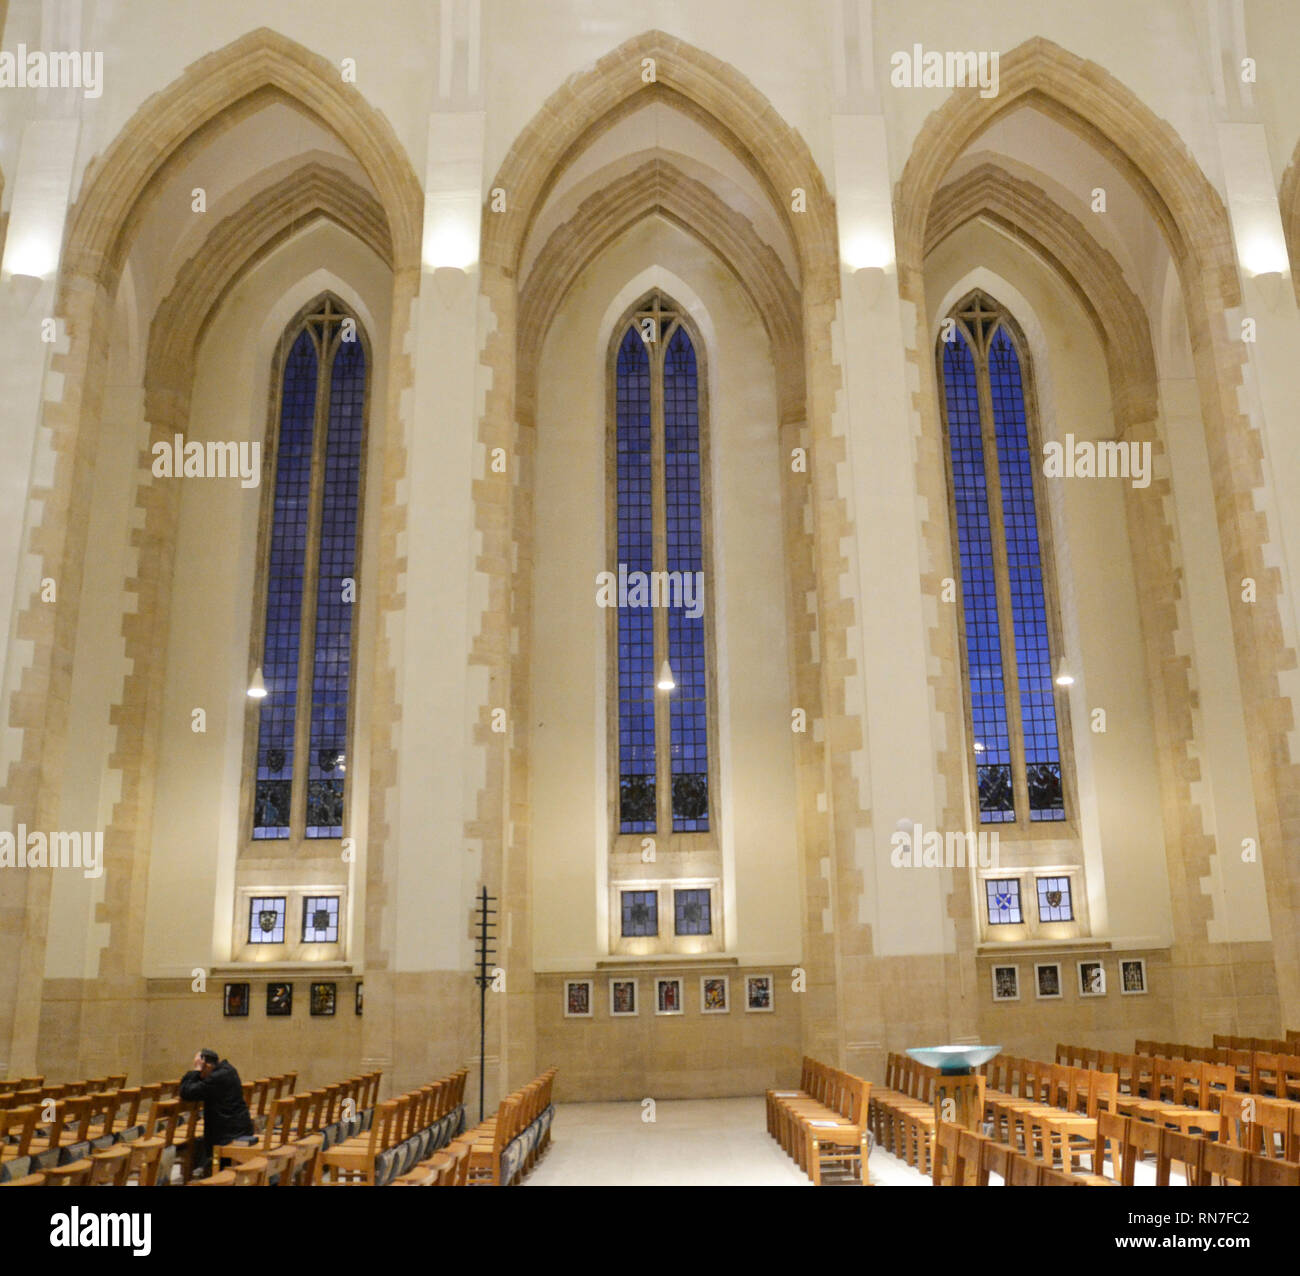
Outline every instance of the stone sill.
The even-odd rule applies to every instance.
[[[241,975],[246,976],[268,976],[313,974],[343,976],[360,975],[351,962],[249,962],[214,965],[208,969],[211,976]]]
[[[1170,945],[1166,938],[1154,936],[1120,937],[1103,938],[1087,936],[1061,939],[1025,940],[1003,943],[982,942],[976,946],[977,956],[995,956],[1001,954],[1030,953],[1049,953],[1055,951],[1086,952],[1091,951],[1100,953],[1160,950],[1168,949]]]
[[[651,954],[623,957],[613,957],[597,960],[594,964],[594,970],[633,971],[639,969],[651,969],[660,970],[677,966],[685,969],[702,966],[715,966],[739,968],[740,963],[737,957],[714,953],[678,954]]]

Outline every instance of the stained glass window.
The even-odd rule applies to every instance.
[[[669,820],[672,832],[706,832],[710,829],[707,652],[704,585],[704,528],[698,361],[689,333],[670,304],[656,295],[640,308],[620,340],[616,360],[616,535],[621,596],[617,623],[619,832],[653,833]],[[666,659],[676,682],[672,692],[656,692],[657,675]],[[659,702],[667,694],[665,714]]]
[[[977,292],[955,309],[939,358],[961,587],[966,686],[971,711],[973,766],[980,823],[1063,820],[1065,816],[1057,707],[1053,678],[1045,575],[1033,481],[1033,464],[1021,356],[1000,306]]]
[[[656,891],[621,891],[622,927],[622,936],[627,937],[653,937],[658,935],[658,897]]]
[[[706,889],[675,889],[674,897],[675,933],[679,935],[711,935],[711,904],[710,891]]]
[[[1020,884],[1018,879],[986,879],[986,886],[988,917],[991,925],[1010,924],[1021,924],[1023,920],[1020,899]]]
[[[1074,921],[1069,877],[1037,877],[1037,890],[1039,918],[1040,922]]]
[[[272,444],[276,459],[271,516],[261,667],[268,694],[260,703],[252,837],[256,839],[288,838],[296,833],[309,838],[337,838],[343,835],[353,609],[357,595],[356,577],[366,373],[365,350],[355,321],[332,298],[324,298],[290,329],[282,379],[278,427]]]
[[[307,943],[338,943],[339,896],[309,896],[303,900],[303,923],[302,942]]]
[[[248,939],[249,944],[281,944],[285,940],[286,897],[276,897],[255,897],[250,900]]]

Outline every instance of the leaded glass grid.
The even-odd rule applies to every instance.
[[[366,356],[359,340],[339,341],[332,369],[320,532],[307,799],[306,837],[342,837],[354,587],[355,559],[362,444]]]
[[[1020,897],[1020,884],[1018,879],[986,879],[986,892],[989,924],[993,925],[1010,924],[1021,924],[1023,920]]]
[[[658,896],[656,891],[631,890],[621,892],[622,936],[627,937],[657,937],[659,932],[658,917]]]
[[[963,331],[957,327],[952,341],[945,344],[943,357],[953,491],[958,539],[965,636],[968,693],[971,706],[980,820],[988,824],[1015,820],[1009,736],[995,570],[975,362]]]
[[[347,738],[360,510],[367,367],[365,349],[354,320],[327,296],[290,328],[291,344],[285,357],[274,443],[276,463],[269,515],[264,629],[260,664],[268,693],[259,705],[252,838],[338,838],[343,836]]]
[[[303,916],[302,939],[303,943],[337,943],[339,935],[339,912],[340,898],[336,896],[307,896],[303,902]]]
[[[1019,689],[1020,712],[1031,820],[1063,820],[1064,814],[1056,709],[1032,468],[1019,357],[1005,328],[999,328],[992,341],[988,363],[996,438]]]
[[[675,573],[703,583],[703,543],[699,435],[697,366],[694,350],[686,330],[680,325],[670,338],[664,357],[664,452],[667,560],[670,581]],[[703,607],[675,606],[670,608],[667,615],[669,659],[677,685],[670,702],[673,830],[677,832],[706,831],[709,826],[706,653]]]
[[[281,944],[285,941],[286,896],[271,897],[255,897],[250,899],[248,933],[248,943],[253,944]]]
[[[674,922],[676,935],[711,935],[711,892],[707,889],[691,889],[674,889]]]
[[[310,504],[313,439],[318,374],[316,348],[310,332],[302,330],[286,358],[283,380],[267,582],[262,668],[269,695],[260,704],[253,837],[258,839],[287,838],[290,833],[294,764],[301,611]]]
[[[1067,875],[1058,877],[1038,877],[1036,881],[1039,917],[1040,922],[1066,922],[1074,920],[1072,904],[1070,879]]]
[[[618,620],[619,771],[619,828],[623,833],[654,832],[656,828],[655,643],[653,610],[647,607],[619,607]],[[617,542],[620,570],[650,572],[653,567],[653,517],[650,352],[635,324],[626,333],[618,352],[616,376]]]

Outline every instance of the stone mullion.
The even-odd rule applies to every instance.
[[[665,426],[664,405],[664,368],[669,329],[656,297],[653,313],[655,340],[647,344],[650,373],[652,545],[651,571],[667,571]],[[658,837],[670,837],[673,831],[671,745],[671,692],[659,692],[657,673],[668,656],[668,608],[652,607],[654,658],[651,672],[655,723],[656,825]]]

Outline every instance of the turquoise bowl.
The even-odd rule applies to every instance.
[[[939,1068],[943,1075],[967,1075],[975,1068],[995,1057],[1001,1050],[1001,1045],[975,1045],[963,1046],[950,1045],[912,1048],[905,1050],[908,1055],[924,1065]]]

